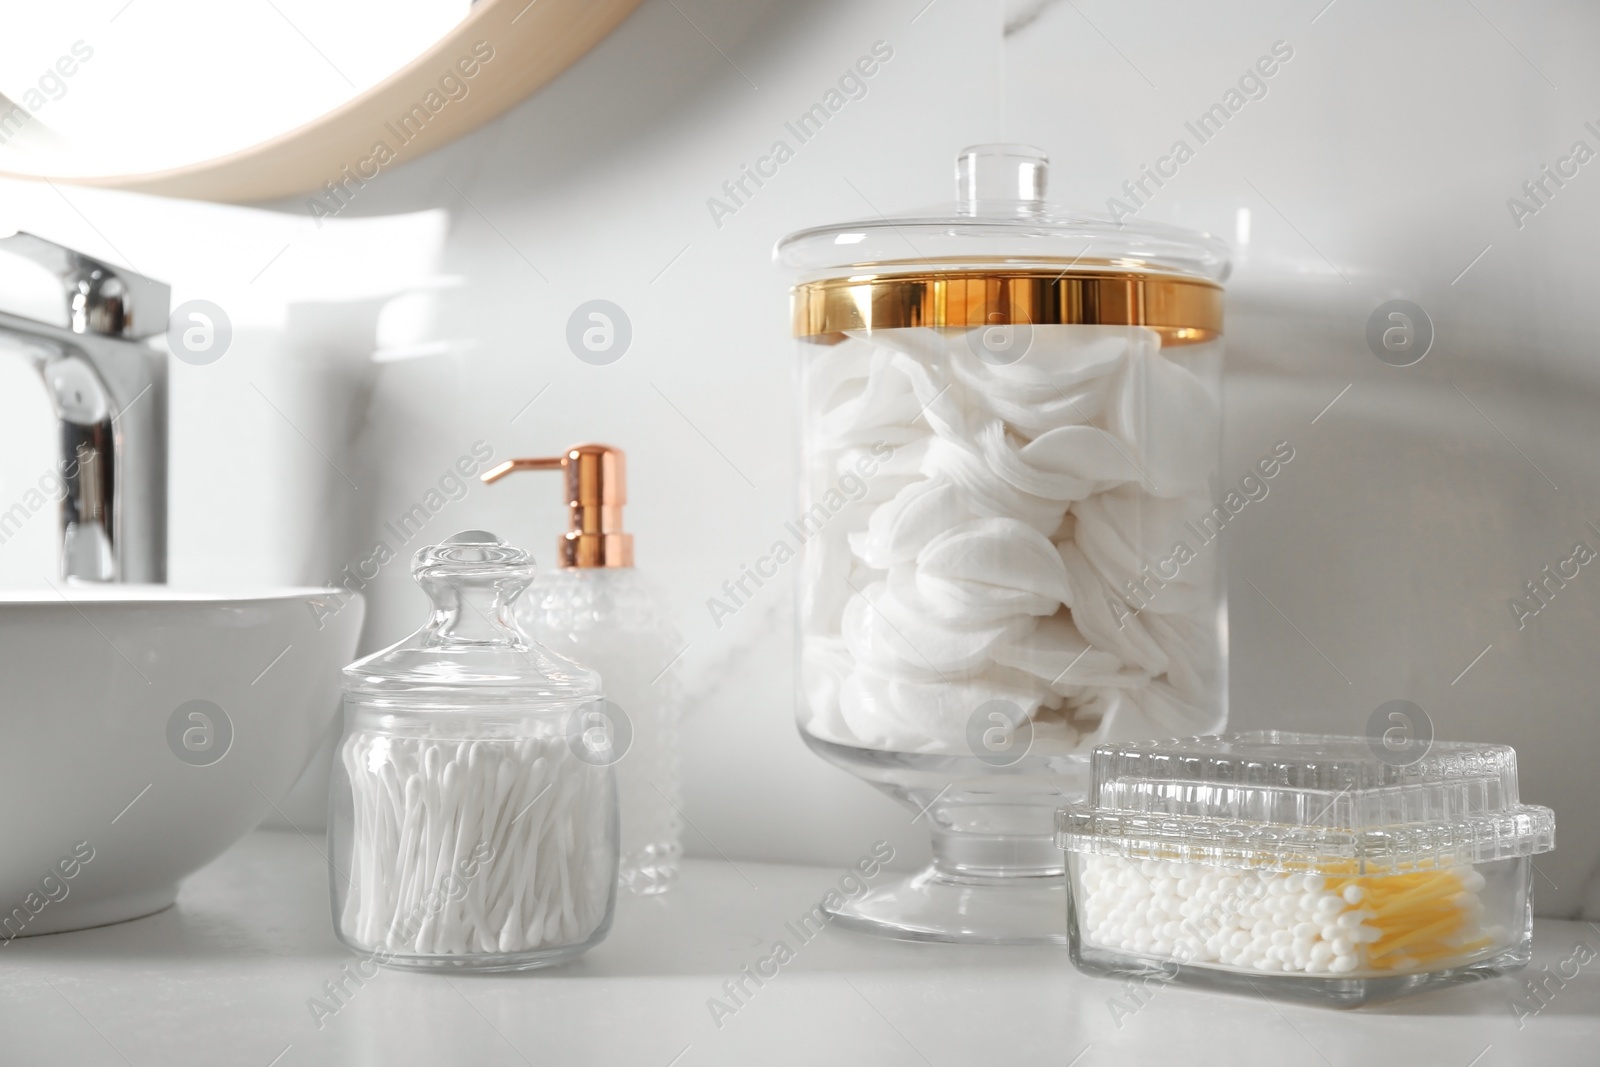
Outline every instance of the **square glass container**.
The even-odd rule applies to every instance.
[[[1508,973],[1526,966],[1532,948],[1532,856],[1554,849],[1553,811],[1519,802],[1515,751],[1507,746],[1436,742],[1413,761],[1401,764],[1380,743],[1358,738],[1254,731],[1235,735],[1103,745],[1094,750],[1090,797],[1057,812],[1057,842],[1067,855],[1069,946],[1075,966],[1089,974],[1162,980],[1349,1007],[1450,983]]]

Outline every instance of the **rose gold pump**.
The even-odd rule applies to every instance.
[[[633,567],[633,537],[623,530],[623,507],[626,503],[626,468],[624,451],[609,445],[591,443],[569,446],[560,457],[512,458],[479,476],[484,483],[493,483],[515,471],[563,470],[570,527],[558,543],[559,566],[566,568]]]

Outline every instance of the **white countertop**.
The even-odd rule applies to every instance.
[[[1116,982],[1079,975],[1062,949],[1007,949],[889,942],[830,929],[799,946],[784,926],[813,905],[841,874],[827,869],[715,860],[690,860],[679,888],[661,899],[621,898],[611,938],[584,958],[554,970],[502,976],[442,976],[380,970],[319,1028],[307,1003],[353,959],[332,938],[321,839],[264,830],[253,834],[185,885],[174,908],[146,919],[87,931],[19,939],[0,949],[0,1063],[135,1067],[462,1064],[611,1064],[688,1067],[704,1064],[860,1064],[867,1065],[1216,1063],[1221,1064],[1409,1064],[1421,1067],[1594,1064],[1600,1061],[1600,958],[1560,987],[1550,978],[1543,1010],[1518,1024],[1511,1003],[1527,994],[1523,977],[1471,984],[1357,1011],[1324,1010],[1168,987],[1137,1007]],[[779,938],[798,951],[719,1028],[706,1005],[742,967],[768,955]],[[1571,959],[1581,941],[1600,951],[1600,930],[1580,922],[1538,922],[1534,969]]]

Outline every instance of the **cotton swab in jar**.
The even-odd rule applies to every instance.
[[[414,955],[506,954],[583,941],[604,917],[611,886],[594,868],[610,869],[587,823],[599,815],[592,782],[601,772],[573,756],[563,737],[465,741],[438,738],[381,738],[356,734],[340,754],[351,781],[353,809],[350,886],[340,928],[358,942]]]

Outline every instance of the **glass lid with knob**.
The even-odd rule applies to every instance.
[[[535,578],[533,556],[486,531],[459,532],[438,545],[419,550],[413,562],[413,576],[431,600],[431,612],[425,625],[407,638],[344,668],[346,693],[372,702],[428,705],[442,701],[471,705],[547,703],[559,707],[599,698],[601,685],[598,675],[540,646],[517,624],[514,605]]]
[[[964,148],[956,158],[956,202],[897,218],[872,218],[804,229],[785,237],[777,247],[777,260],[805,280],[851,273],[905,273],[1005,266],[1016,268],[1049,267],[1085,272],[1106,269],[1180,275],[1222,281],[1228,274],[1227,248],[1220,240],[1199,232],[1162,224],[1138,221],[1115,222],[1059,212],[1047,202],[1049,158],[1041,149],[1022,144],[985,144]]]
[[[1111,221],[1055,213],[1045,201],[1049,160],[1041,150],[1023,145],[979,145],[962,150],[956,163],[956,203],[926,213],[837,224],[798,231],[778,243],[776,258],[795,275],[793,335],[831,343],[852,329],[1068,324],[1147,327],[1158,331],[1166,345],[1204,343],[1222,332],[1222,282],[1230,268],[1225,244],[1206,234],[1156,223]]]

